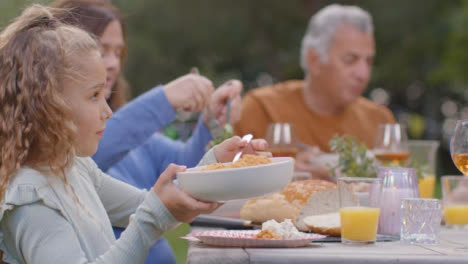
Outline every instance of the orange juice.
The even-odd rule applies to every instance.
[[[379,214],[380,210],[379,208],[359,207],[347,207],[340,209],[341,231],[342,239],[353,241],[366,242],[375,241],[377,232]]]
[[[446,206],[444,210],[444,213],[446,224],[455,225],[468,225],[468,205],[449,205],[451,206]]]
[[[418,180],[419,192],[421,198],[433,198],[434,192],[434,188],[436,179],[434,175],[426,175],[422,178],[421,178]]]

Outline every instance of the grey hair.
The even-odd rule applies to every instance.
[[[308,70],[307,60],[308,50],[311,48],[317,52],[319,57],[322,62],[328,62],[327,52],[330,47],[333,36],[338,27],[345,23],[357,28],[358,29],[363,32],[373,34],[373,24],[371,15],[366,11],[356,6],[348,6],[336,4],[332,4],[322,9],[312,16],[305,34],[302,41],[300,62],[303,70],[306,75]]]

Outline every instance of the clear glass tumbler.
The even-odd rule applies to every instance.
[[[440,143],[439,141],[433,140],[409,140],[408,144],[410,156],[410,167],[413,167],[419,169],[419,181],[418,179],[419,193],[421,198],[433,198],[436,179],[437,158],[437,153]]]
[[[401,228],[400,239],[403,243],[416,244],[436,244],[439,242],[438,237],[439,237],[441,218],[442,214],[441,209],[441,202],[437,199],[415,198],[402,199],[401,210]]]
[[[458,176],[442,176],[441,179],[444,210],[444,216],[445,222],[448,227],[455,228],[461,228],[468,227],[468,177]]]
[[[380,198],[382,186],[382,179],[376,178],[344,177],[337,179],[340,201],[341,238],[343,244],[353,244],[374,243],[376,239],[380,209]]]

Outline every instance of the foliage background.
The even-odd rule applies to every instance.
[[[374,19],[377,51],[372,80],[365,95],[373,97],[383,93],[389,100],[384,100],[394,112],[400,122],[408,124],[410,137],[420,139],[437,139],[442,141],[439,159],[439,175],[459,173],[452,164],[448,149],[448,143],[455,120],[462,118],[468,119],[468,51],[468,0],[441,1],[437,0],[399,0],[387,1],[365,0],[332,1],[322,0],[239,0],[235,1],[219,0],[199,0],[195,1],[175,0],[113,0],[126,17],[129,35],[129,56],[125,71],[132,86],[133,97],[160,83],[165,83],[188,72],[192,66],[197,66],[202,74],[210,78],[217,84],[228,78],[238,78],[244,82],[244,91],[273,82],[304,77],[299,65],[300,43],[310,16],[320,8],[332,2],[359,5],[370,12]],[[0,5],[0,27],[2,28],[26,6],[31,3],[48,3],[48,0],[1,0]]]
[[[385,1],[363,0],[334,1],[318,0],[292,0],[287,2],[279,0],[243,0],[233,1],[201,0],[195,1],[173,0],[113,0],[125,16],[128,24],[129,56],[125,71],[132,87],[132,95],[136,96],[158,84],[165,83],[187,72],[193,66],[197,66],[203,74],[219,84],[228,78],[238,78],[244,82],[245,91],[273,82],[304,78],[299,65],[299,55],[300,43],[310,16],[320,8],[332,2],[359,5],[370,12],[374,19],[377,51],[372,80],[366,95],[371,96],[373,91],[380,87],[390,97],[387,102],[400,121],[409,125],[411,138],[442,139],[442,151],[446,151],[454,120],[468,117],[467,101],[468,97],[467,80],[468,55],[465,51],[468,43],[468,0],[441,1],[435,0],[403,0]],[[33,2],[47,3],[51,0],[1,0],[0,5],[0,28],[18,14],[23,7]],[[442,160],[442,172],[454,172],[449,160]]]

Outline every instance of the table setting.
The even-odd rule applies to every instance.
[[[217,215],[201,216],[192,223],[192,232],[183,238],[190,241],[187,263],[283,263],[288,262],[309,263],[466,263],[468,256],[468,177],[458,176],[441,176],[442,200],[433,198],[433,190],[422,190],[420,185],[427,177],[433,177],[433,155],[439,144],[432,142],[413,142],[412,147],[401,133],[397,144],[405,145],[399,149],[392,145],[392,151],[406,151],[405,159],[392,160],[379,158],[374,168],[375,177],[356,177],[340,174],[334,183],[307,179],[307,177],[294,180],[293,157],[269,157],[271,164],[258,164],[243,168],[227,168],[216,171],[222,175],[232,170],[227,178],[237,177],[238,181],[228,182],[225,187],[220,183],[205,186],[216,186],[216,196],[198,196],[208,200],[228,202],[242,201],[238,219]],[[456,165],[462,173],[467,173],[464,153],[468,155],[468,120],[457,122],[452,143],[451,154]],[[298,237],[282,237],[278,228],[264,227],[272,221],[281,226],[286,222],[291,223]],[[265,189],[258,188],[282,177],[285,180]],[[339,164],[341,156],[338,152],[332,159]],[[183,187],[190,193],[193,183]],[[382,157],[384,151],[382,145],[379,150]],[[285,130],[285,125],[275,129]],[[383,166],[389,163],[399,166]],[[207,173],[198,169],[197,173]],[[250,189],[258,191],[243,192]],[[367,150],[363,157],[368,157]],[[281,172],[280,166],[286,167]],[[419,166],[408,167],[415,164]]]

